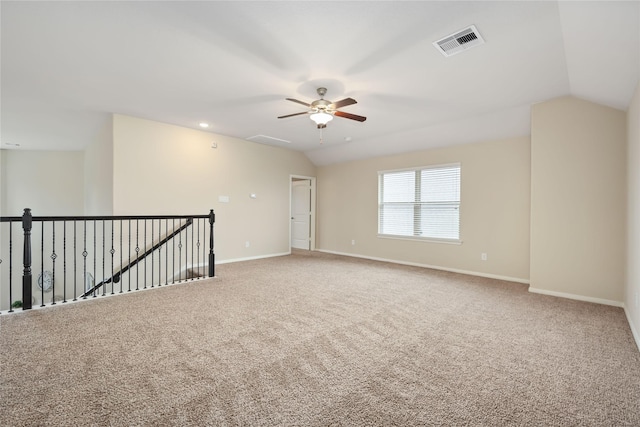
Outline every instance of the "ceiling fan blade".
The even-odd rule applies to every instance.
[[[285,99],[302,105],[303,105],[307,107],[311,107],[311,104],[291,98],[287,98]]]
[[[366,119],[366,117],[348,113],[339,111],[336,111],[333,115],[337,116],[358,121],[363,123]]]
[[[352,98],[347,98],[340,101],[334,103],[336,109],[342,108],[342,107],[350,105],[355,104],[358,102]]]
[[[279,116],[278,119],[286,118],[300,115],[307,114],[309,113],[307,112],[299,112],[301,113],[297,113],[281,116]]]

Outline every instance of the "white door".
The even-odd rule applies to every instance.
[[[291,194],[291,248],[310,250],[310,228],[311,206],[311,180],[292,181]]]

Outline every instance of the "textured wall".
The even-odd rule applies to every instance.
[[[622,111],[570,97],[563,97],[532,106],[531,168],[531,288],[541,292],[582,297],[600,302],[622,304],[624,290],[626,211],[626,114]]]
[[[84,210],[83,190],[84,182],[84,156],[82,151],[39,151],[17,150],[3,150],[3,172],[4,176],[3,215],[12,216],[20,216],[24,208],[29,207],[35,216],[54,215],[82,215]]]
[[[624,302],[626,311],[635,333],[637,343],[640,345],[640,83],[637,88],[627,115],[628,150],[627,154],[628,176],[628,203],[627,220],[628,226],[627,237],[627,266],[626,289]]]
[[[318,171],[318,247],[322,250],[431,266],[510,278],[526,282],[529,278],[530,148],[529,137],[519,138],[416,152],[320,167]],[[461,245],[377,237],[378,171],[407,168],[461,162]],[[481,253],[487,253],[487,261],[481,261]]]
[[[212,207],[216,213],[216,247],[217,261],[255,257],[288,252],[290,219],[290,174],[315,176],[316,168],[302,153],[191,129],[115,114],[114,119],[114,215],[141,214],[207,214]],[[228,197],[229,203],[219,202],[220,195]],[[253,193],[257,194],[255,200],[249,196]],[[218,148],[211,148],[214,141]]]

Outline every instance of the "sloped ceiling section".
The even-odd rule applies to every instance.
[[[595,102],[623,110],[628,108],[635,86],[638,82],[640,74],[640,2],[617,3],[613,2],[563,2],[558,5],[562,26],[562,33],[565,49],[565,58],[571,94]]]
[[[531,104],[568,94],[625,110],[640,77],[640,1],[497,2],[15,2],[0,3],[1,35],[0,148],[13,149],[72,150],[87,146],[114,112],[195,128],[203,121],[210,124],[208,131],[244,139],[263,134],[262,142],[305,152],[315,164],[320,165],[394,153],[529,134]],[[323,132],[322,145],[318,129],[305,114],[280,120],[275,117],[304,111],[304,106],[284,100],[289,97],[308,102],[317,99],[316,88],[327,87],[327,99],[336,101],[350,96],[359,102],[342,110],[368,118],[362,123],[336,117]],[[432,43],[473,24],[486,43],[447,58]]]

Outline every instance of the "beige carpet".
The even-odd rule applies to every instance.
[[[0,426],[37,425],[66,425],[320,426],[513,425],[542,426],[640,426],[640,358],[622,309],[527,293],[525,285],[317,253],[296,253],[290,256],[218,266],[218,278],[14,315],[0,315]]]

